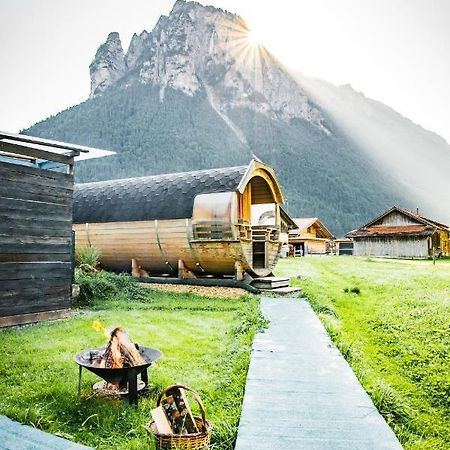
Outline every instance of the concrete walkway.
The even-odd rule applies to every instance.
[[[89,447],[83,446],[44,432],[32,427],[23,425],[4,416],[0,416],[0,449],[3,450],[89,450]]]
[[[331,342],[324,328],[308,303],[300,299],[284,299],[262,298],[262,313],[271,321],[269,328],[255,336],[246,386],[242,413],[235,450],[378,450],[385,449],[398,450],[403,449],[395,435],[377,410],[343,357]]]

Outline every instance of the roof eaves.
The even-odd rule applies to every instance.
[[[324,239],[335,239],[335,237],[325,225],[317,218],[317,220],[316,221],[328,237]]]

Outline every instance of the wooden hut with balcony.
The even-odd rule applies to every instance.
[[[241,279],[247,273],[255,278],[270,275],[279,257],[281,245],[280,238],[280,206],[283,202],[283,195],[273,169],[259,161],[252,160],[248,166],[233,167],[81,184],[75,186],[73,216],[77,248],[91,245],[101,252],[101,266],[114,271],[131,271],[133,263],[143,273],[184,277],[231,276]],[[262,225],[252,222],[252,209],[261,204],[271,205],[275,214],[271,223]]]
[[[335,237],[321,221],[316,217],[314,218],[295,218],[293,219],[297,226],[289,231],[289,243],[292,247],[293,251],[293,256],[304,256],[310,254],[325,254],[330,251],[334,244]]]

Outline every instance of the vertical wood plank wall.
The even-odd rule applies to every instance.
[[[354,239],[354,247],[353,254],[356,256],[371,256],[382,257],[405,258],[426,258],[429,256],[428,245],[428,237],[406,237],[402,238],[390,237],[380,237],[378,238],[366,238]]]
[[[6,163],[0,163],[0,327],[35,321],[40,319],[61,316],[70,307],[71,295],[71,256],[72,252],[71,237],[73,179],[72,175]]]

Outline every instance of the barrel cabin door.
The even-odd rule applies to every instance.
[[[255,210],[253,201],[254,201],[252,194],[252,182],[247,185],[247,186],[243,194],[239,196],[238,212],[239,222],[245,231],[245,235],[251,240],[252,260],[252,266],[256,269],[262,269],[267,267],[266,246],[264,226],[262,229],[254,218],[258,219],[258,214]]]
[[[249,183],[243,196],[244,204],[244,211],[247,210],[249,215],[248,220],[251,225],[251,230],[253,265],[254,269],[267,269],[270,264],[270,259],[269,255],[271,239],[274,237],[273,232],[277,229],[279,221],[278,219],[279,211],[276,205],[274,197],[267,180],[259,176],[255,176]]]
[[[253,267],[257,269],[267,268],[266,246],[266,242],[263,240],[261,241],[254,241],[253,244]]]

